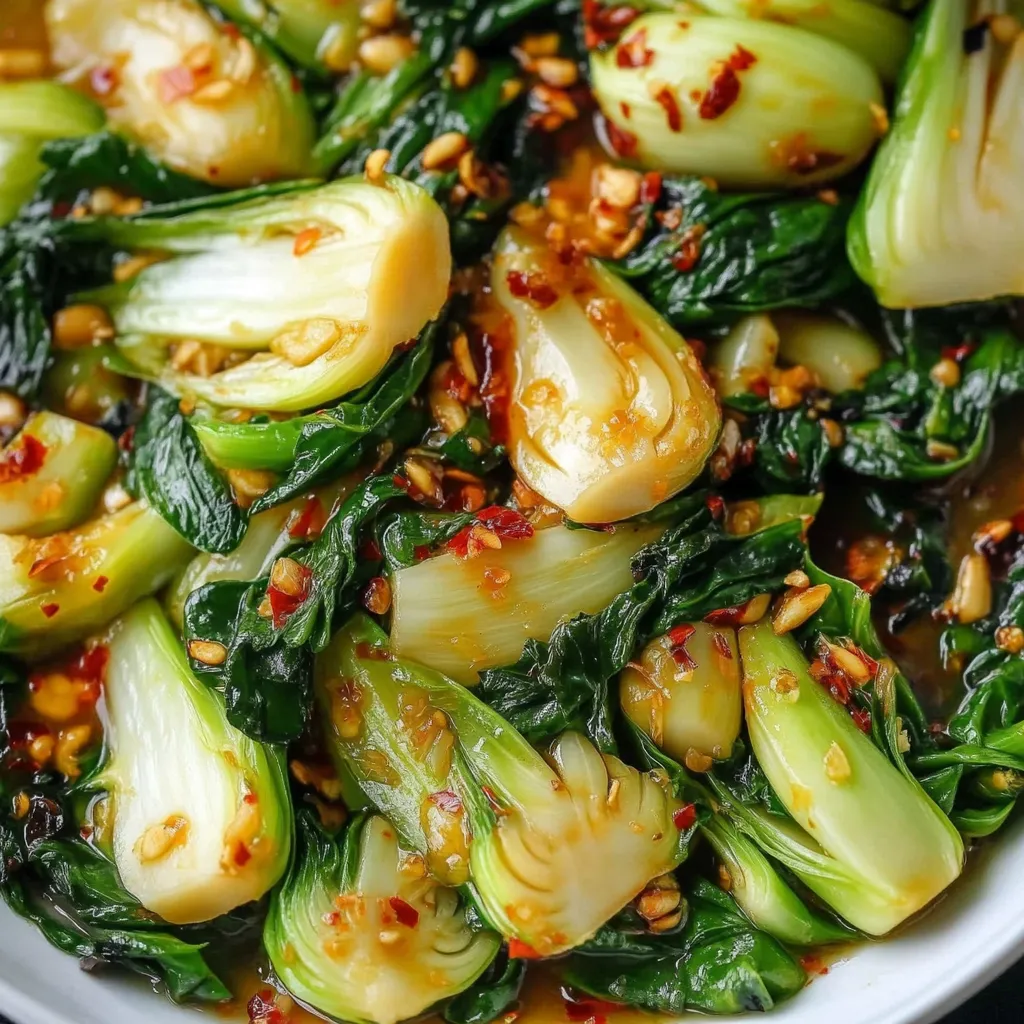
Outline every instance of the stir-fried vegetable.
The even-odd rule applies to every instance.
[[[170,166],[220,186],[239,187],[259,181],[302,177],[309,169],[314,125],[302,88],[296,88],[291,71],[258,36],[241,34],[217,23],[196,0],[106,0],[98,5],[90,0],[53,0],[45,6],[53,59],[71,80],[82,84],[104,107],[112,123],[138,139]]]
[[[892,129],[879,151],[849,230],[849,253],[852,264],[886,307],[938,306],[1024,293],[1022,225],[1024,221],[1024,197],[1019,186],[1024,154],[1024,46],[1006,0],[930,0],[916,43],[905,69]],[[1009,32],[989,29],[986,19],[1008,18]]]
[[[680,858],[679,829],[672,816],[679,807],[655,779],[598,750],[580,733],[565,733],[541,755],[508,724],[462,686],[429,669],[397,660],[388,649],[385,635],[368,620],[356,618],[336,638],[317,664],[317,692],[333,755],[354,774],[368,797],[388,814],[404,839],[425,855],[431,872],[453,884],[472,880],[487,917],[502,934],[545,956],[564,951],[590,936],[655,877],[671,869]]]
[[[106,738],[110,760],[93,784],[108,790],[112,806],[114,856],[122,882],[144,907],[176,925],[208,921],[262,896],[277,882],[287,866],[291,845],[291,806],[281,757],[270,748],[251,741],[227,723],[220,699],[191,673],[184,652],[155,601],[147,599],[114,623],[105,639],[108,655],[104,684],[108,722]]]
[[[33,415],[12,442],[0,452],[0,533],[42,537],[77,525],[91,514],[118,458],[115,443],[107,432],[46,411]]]
[[[887,933],[927,905],[960,875],[964,858],[963,842],[951,822],[923,791],[893,766],[828,692],[810,676],[803,654],[791,637],[776,635],[770,622],[741,628],[739,635],[746,716],[752,748],[773,789],[800,829],[778,822],[764,828],[779,833],[779,842],[792,848],[790,866],[807,885],[854,926],[874,936]]]
[[[0,536],[0,650],[38,657],[95,632],[141,597],[154,593],[186,563],[193,549],[143,502],[136,502],[71,530],[42,537]]]
[[[0,228],[14,218],[22,204],[29,200],[44,169],[38,158],[43,144],[50,139],[81,136],[100,129],[104,122],[103,112],[94,103],[68,87],[51,81],[0,82]]]
[[[179,214],[174,207],[137,217],[85,219],[68,228],[74,236],[138,249],[160,249],[175,255],[146,269],[130,280],[91,292],[82,299],[105,306],[113,318],[120,350],[140,375],[151,376],[175,393],[195,395],[218,405],[294,411],[328,402],[374,378],[397,347],[415,337],[426,322],[438,314],[446,298],[450,264],[447,223],[436,203],[420,188],[391,177],[378,184],[351,178],[266,198],[247,198]]]
[[[390,642],[397,655],[422,662],[463,683],[473,683],[481,670],[517,662],[528,639],[547,639],[557,624],[582,612],[596,613],[633,584],[628,560],[663,531],[659,525],[623,526],[610,533],[553,527],[536,530],[522,517],[504,510],[496,519],[472,525],[451,541],[446,552],[395,572],[392,578],[393,608]],[[434,597],[445,594],[443,603]]]
[[[468,922],[464,901],[457,890],[440,885],[428,875],[421,855],[400,849],[395,828],[384,818],[377,816],[351,823],[340,841],[325,834],[307,819],[300,819],[300,854],[283,886],[275,894],[263,938],[275,971],[286,988],[305,1004],[344,1021],[391,1024],[412,1018],[469,987],[488,968],[501,943],[495,932],[474,930]]]
[[[652,13],[633,21],[617,45],[590,57],[594,92],[606,119],[609,144],[621,158],[658,170],[707,176],[728,187],[803,187],[838,178],[862,161],[878,138],[885,111],[881,81],[869,62],[842,44],[804,30],[768,21]]]
[[[498,241],[490,281],[496,300],[512,321],[513,344],[509,357],[515,365],[509,414],[510,461],[528,486],[577,521],[607,524],[644,512],[677,493],[699,475],[717,437],[720,419],[712,388],[684,339],[671,330],[637,294],[594,261],[563,261],[543,241],[511,229]]]

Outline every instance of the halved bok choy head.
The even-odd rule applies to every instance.
[[[446,551],[395,572],[391,578],[392,603],[391,646],[398,656],[421,662],[467,685],[476,682],[480,671],[517,662],[528,639],[547,640],[558,622],[581,613],[595,614],[635,583],[630,570],[631,559],[642,547],[658,538],[665,528],[658,524],[622,524],[612,532],[572,529],[559,525],[536,529],[511,510],[502,510],[498,517],[469,527],[464,538],[458,535]],[[505,521],[518,525],[520,536],[511,536],[500,526]]]
[[[77,525],[91,514],[117,461],[117,447],[112,437],[104,431],[51,412],[42,411],[32,415],[17,435],[0,453],[0,533],[40,537]]]
[[[645,14],[631,23],[615,46],[590,54],[593,90],[606,120],[608,142],[622,159],[662,172],[708,176],[727,188],[801,187],[839,178],[861,163],[879,138],[885,99],[881,79],[870,61],[839,41],[766,18],[720,17],[697,14],[684,17],[669,11]]]
[[[192,555],[194,549],[147,504],[140,501],[90,521],[77,528],[39,538],[0,535],[0,650],[32,658],[49,654],[60,647],[81,640],[102,627],[142,597],[153,593],[170,580]]]
[[[94,784],[107,791],[112,821],[114,859],[123,884],[146,908],[174,925],[208,921],[263,896],[285,872],[291,848],[291,807],[286,771],[279,753],[250,739],[229,724],[219,695],[199,681],[190,671],[185,652],[154,599],[146,599],[113,623],[104,639],[109,653],[104,684],[108,721],[105,733],[109,759]]]
[[[266,197],[246,198],[179,214],[174,207],[135,217],[82,220],[67,228],[75,238],[104,241],[124,248],[165,251],[169,259],[146,268],[130,280],[89,292],[84,300],[107,308],[115,324],[118,348],[139,374],[156,380],[175,394],[193,396],[219,406],[295,411],[328,403],[371,380],[385,365],[395,348],[415,337],[446,301],[451,262],[447,222],[439,206],[422,188],[395,177],[376,185],[358,177]],[[204,345],[214,362],[202,373],[187,354]]]
[[[356,818],[340,838],[331,837],[304,815],[299,818],[299,850],[288,877],[275,893],[264,931],[264,943],[277,976],[286,989],[304,1004],[335,1019],[366,1024],[391,1024],[419,1016],[437,1003],[463,991],[481,975],[496,955],[502,941],[495,932],[470,927],[461,894],[429,877],[422,855],[401,849],[396,829],[382,816]]]
[[[471,881],[490,925],[536,955],[555,955],[583,942],[655,878],[672,869],[682,857],[675,815],[680,806],[657,777],[639,772],[613,756],[602,754],[581,733],[565,733],[541,753],[468,689],[430,669],[397,659],[388,648],[386,635],[362,615],[351,621],[317,659],[316,688],[331,753],[393,822],[404,840],[425,856],[430,872],[453,885]]]
[[[1021,187],[1021,169],[1024,164],[1024,35],[996,33],[988,19],[1021,11],[1009,0],[931,0],[921,20],[916,41],[905,70],[891,131],[881,147],[849,227],[848,246],[851,263],[883,305],[896,308],[947,305],[1024,294],[1024,191]]]
[[[746,717],[752,751],[795,825],[755,809],[734,807],[740,828],[794,872],[809,888],[853,926],[870,935],[884,935],[929,904],[961,874],[965,849],[956,828],[909,774],[898,770],[821,684],[811,677],[805,657],[791,635],[777,636],[768,619],[738,631]]]
[[[13,219],[22,205],[30,199],[45,168],[38,158],[44,142],[54,139],[78,137],[97,131],[103,126],[105,119],[102,109],[86,97],[65,85],[51,81],[0,82],[0,227]]]
[[[532,489],[579,522],[610,523],[647,511],[693,482],[713,450],[722,421],[714,392],[689,346],[638,294],[595,260],[585,258],[566,263],[543,241],[518,228],[509,228],[495,247],[491,278],[494,298],[506,315],[512,343],[510,350],[512,390],[509,412],[509,457],[518,474]]]
[[[44,6],[53,62],[69,80],[90,90],[105,107],[111,124],[141,142],[153,155],[175,169],[219,186],[240,187],[263,181],[301,177],[310,172],[315,128],[310,108],[290,69],[259,36],[240,34],[234,26],[216,21],[197,0],[106,0],[98,5],[88,0],[52,0]]]

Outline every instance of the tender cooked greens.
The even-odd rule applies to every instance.
[[[377,184],[353,178],[251,199],[244,193],[210,204],[158,207],[137,217],[84,219],[67,227],[74,238],[140,249],[160,249],[174,255],[127,280],[89,293],[83,299],[106,307],[114,320],[120,351],[140,375],[154,378],[176,395],[190,394],[222,406],[295,411],[329,402],[368,382],[382,369],[396,347],[414,338],[445,304],[450,267],[447,223],[439,207],[421,188],[390,177]]]
[[[680,624],[669,633],[648,643],[636,660],[628,665],[620,677],[620,701],[624,712],[634,724],[649,736],[656,745],[681,762],[692,752],[716,758],[728,758],[739,735],[742,719],[740,669],[735,630],[697,622]]]
[[[469,987],[488,967],[500,948],[500,938],[492,931],[474,930],[467,918],[465,902],[457,890],[439,884],[427,874],[421,855],[401,850],[395,828],[384,818],[376,815],[354,821],[339,840],[326,834],[306,816],[299,819],[300,851],[286,881],[274,894],[263,938],[278,978],[301,1002],[337,1019],[370,1024],[392,1024],[415,1017]]]
[[[42,537],[0,536],[0,650],[37,658],[81,639],[98,630],[140,598],[158,591],[188,560],[194,549],[141,500],[74,529]]]
[[[310,152],[315,130],[303,89],[295,87],[292,72],[258,35],[245,35],[217,23],[196,0],[105,0],[100,6],[89,0],[55,0],[44,8],[54,64],[75,80],[87,82],[105,108],[111,123],[134,137],[173,168],[221,186],[240,187],[262,181],[303,177],[311,169]]]
[[[659,524],[621,526],[611,533],[573,529],[557,525],[535,531],[524,519],[503,530],[501,518],[469,525],[448,544],[449,550],[397,571],[391,578],[392,595],[391,645],[398,656],[419,661],[463,683],[474,683],[480,671],[517,662],[527,640],[546,640],[559,622],[582,613],[595,614],[633,584],[629,559],[664,531]],[[434,599],[444,593],[444,603]]]
[[[712,388],[686,341],[668,327],[640,297],[595,261],[564,263],[543,240],[509,228],[496,245],[491,276],[491,288],[498,305],[511,319],[512,347],[507,357],[514,369],[509,410],[509,458],[523,482],[578,522],[609,523],[645,512],[689,485],[700,473],[716,442],[720,419]]]
[[[1012,5],[1003,0],[931,0],[921,22],[915,46],[904,71],[892,128],[879,151],[849,229],[849,257],[855,269],[874,290],[881,305],[898,308],[947,305],[1024,294],[1024,247],[1020,226],[1024,219],[1024,202],[1019,185],[1024,153],[1024,47],[988,28],[986,17],[1008,16]]]
[[[216,0],[217,6],[237,23],[250,25],[272,39],[283,52],[301,64],[314,70],[340,72],[347,70],[355,56],[361,19],[359,0],[260,0],[254,3],[249,0]]]
[[[699,0],[699,7],[711,13],[724,16],[762,18],[793,26],[835,41],[859,54],[873,66],[885,82],[890,83],[898,76],[911,44],[912,30],[909,21],[872,0],[831,0],[824,6],[817,0]]]
[[[116,443],[107,432],[43,410],[31,416],[19,433],[0,453],[0,533],[42,537],[76,526],[92,513],[117,460]]]
[[[0,227],[14,219],[21,206],[30,199],[45,169],[39,160],[40,151],[47,140],[86,135],[99,130],[105,124],[102,110],[85,97],[66,86],[51,81],[26,81],[22,82],[0,82]]]
[[[875,110],[884,115],[884,93],[876,71],[864,57],[831,39],[767,20],[696,16],[681,19],[676,13],[649,13],[632,22],[616,46],[590,55],[593,90],[606,120],[610,143],[620,157],[659,171],[711,177],[723,186],[745,188],[799,187],[836,179],[861,163],[880,136]]]
[[[317,696],[333,756],[354,775],[369,798],[390,816],[403,839],[426,856],[429,870],[452,885],[471,880],[487,919],[503,934],[543,956],[561,952],[587,939],[653,878],[671,869],[681,858],[680,832],[672,817],[678,805],[653,776],[643,774],[610,755],[602,755],[584,736],[568,731],[552,743],[542,756],[499,716],[465,688],[430,669],[398,660],[388,649],[385,635],[366,618],[355,618],[341,631],[316,663]]]
[[[278,881],[288,865],[292,829],[290,797],[281,754],[244,736],[228,723],[219,697],[191,674],[185,653],[154,600],[142,601],[112,625],[105,639],[109,657],[104,682],[108,723],[105,731],[109,760],[92,785],[107,790],[111,801],[114,858],[124,887],[147,909],[176,925],[208,921],[261,897]]]
[[[825,689],[810,677],[804,656],[792,638],[777,635],[766,621],[739,630],[746,716],[752,750],[779,800],[799,827],[783,821],[766,822],[764,813],[750,810],[739,821],[757,839],[768,833],[786,852],[786,864],[813,891],[854,926],[871,935],[884,935],[928,904],[960,875],[964,858],[963,842],[952,823],[912,779],[898,771]]]

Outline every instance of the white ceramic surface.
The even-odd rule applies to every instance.
[[[771,1016],[772,1024],[929,1024],[973,994],[1024,953],[1024,821],[1018,821],[973,862],[967,874],[939,906],[897,938],[865,946]],[[91,975],[79,970],[75,961],[53,950],[36,932],[0,905],[0,1009],[18,1024],[196,1024],[204,1019],[194,1011],[175,1008],[143,987],[120,981],[110,973]],[[704,1019],[752,1024],[754,1016]],[[225,1019],[220,1015],[204,1015],[211,1024]]]

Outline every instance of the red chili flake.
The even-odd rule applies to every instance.
[[[233,856],[234,863],[240,867],[244,866],[252,859],[252,854],[248,847],[240,841],[236,846]]]
[[[704,120],[714,120],[723,115],[738,99],[741,87],[739,79],[734,69],[727,63],[719,66],[710,87],[702,96],[699,108],[699,116]]]
[[[120,450],[127,453],[131,451],[133,446],[135,427],[130,425],[119,437],[117,443]]]
[[[69,666],[69,674],[77,679],[98,684],[103,682],[109,658],[109,648],[103,644],[96,644],[82,652]]]
[[[713,634],[713,643],[720,656],[728,660],[732,660],[733,656],[732,650],[725,636],[720,633]]]
[[[649,66],[653,62],[655,53],[647,47],[647,30],[642,28],[627,39],[620,43],[616,51],[616,64],[618,68],[637,68]]]
[[[679,831],[686,831],[696,823],[697,815],[695,804],[688,803],[675,811],[673,815],[673,822]]]
[[[745,468],[752,465],[756,456],[757,442],[756,438],[749,438],[742,441],[737,451],[735,461],[735,465],[739,468]]]
[[[1024,533],[1024,509],[1023,509],[1016,512],[1011,518],[1012,527],[1015,533]]]
[[[416,928],[419,918],[419,912],[412,906],[404,900],[397,896],[389,897],[388,903],[395,914],[399,924],[409,928]]]
[[[56,603],[45,603],[40,606],[40,608],[45,617],[51,618],[58,613],[60,605]]]
[[[966,341],[958,345],[943,347],[941,351],[942,357],[951,359],[959,364],[968,358],[976,350],[976,344],[970,341]]]
[[[666,84],[652,98],[665,110],[669,129],[675,133],[681,132],[683,124],[683,117],[675,92]]]
[[[298,94],[303,91],[302,81],[297,75],[293,74],[291,77],[291,88],[292,92]]]
[[[446,790],[433,793],[428,797],[429,801],[443,811],[450,814],[458,814],[462,812],[463,807],[461,799],[452,790]]]
[[[275,629],[280,629],[288,618],[300,607],[309,595],[310,583],[312,572],[308,567],[299,563],[302,576],[302,587],[297,595],[287,594],[271,584],[266,588],[272,614],[272,621]]]
[[[653,171],[649,171],[643,175],[640,191],[640,201],[644,204],[653,204],[657,202],[660,197],[662,190],[662,176],[659,172]]]
[[[161,71],[158,76],[158,89],[160,100],[166,104],[170,104],[195,92],[197,84],[195,77],[191,69],[184,65],[177,65]]]
[[[356,656],[359,660],[382,661],[388,661],[393,660],[393,657],[385,647],[376,646],[364,641],[357,644],[355,651]]]
[[[509,940],[509,959],[540,959],[543,957],[535,949],[526,943],[514,937]]]
[[[237,41],[241,36],[241,31],[234,23],[225,21],[220,26],[221,32],[233,41]]]
[[[856,725],[864,734],[871,734],[871,713],[866,709],[856,708],[851,711],[851,717]]]
[[[738,43],[735,50],[728,60],[729,66],[736,71],[740,71],[748,69],[757,62],[757,57]]]
[[[485,524],[498,536],[504,540],[528,539],[534,535],[534,527],[523,515],[516,510],[501,506],[490,506],[477,513],[476,517],[478,521]]]
[[[801,134],[793,140],[789,148],[789,154],[786,160],[786,167],[797,174],[809,174],[818,170],[834,166],[843,160],[843,155],[823,150],[815,150],[808,148],[806,137]]]
[[[17,447],[8,448],[0,458],[0,485],[38,473],[44,464],[48,449],[46,445],[33,435],[25,433]]]
[[[315,495],[309,495],[299,515],[288,531],[290,537],[294,539],[305,539],[309,537],[319,535],[326,520],[324,510],[320,499]],[[381,555],[378,549],[377,558]]]
[[[588,49],[594,49],[602,45],[611,44],[617,41],[623,32],[641,13],[637,8],[625,4],[614,6],[607,6],[599,0],[583,0],[584,43]]]
[[[382,559],[382,553],[378,545],[374,539],[370,538],[363,543],[360,549],[360,553],[363,558],[367,560],[378,561]]]
[[[504,807],[502,806],[493,790],[490,786],[484,785],[481,788],[491,808],[497,815],[501,816],[507,813]]]
[[[104,575],[99,575],[93,583],[92,588],[97,592],[102,593],[109,581],[108,577]]]
[[[638,145],[638,140],[637,136],[625,129],[618,126],[611,119],[605,118],[604,122],[608,143],[616,154],[623,159],[631,159],[636,157]]]
[[[625,101],[620,101],[620,111],[625,119],[630,119],[631,115],[631,108],[630,104]]]
[[[715,520],[721,520],[725,509],[725,504],[723,499],[718,495],[711,495],[706,500],[706,506],[712,516]]]
[[[430,548],[425,545],[414,546],[414,558],[416,561],[420,561],[424,560],[430,556]]]
[[[697,667],[696,663],[685,649],[685,645],[695,632],[695,627],[690,624],[681,624],[668,631],[667,636],[670,643],[673,660],[678,664],[688,670],[692,671]]]
[[[407,491],[410,487],[410,482],[404,477],[396,473],[392,478],[392,483],[397,487]]]
[[[120,85],[118,70],[113,65],[100,65],[92,69],[89,76],[89,87],[93,94],[98,97],[110,96]]]
[[[558,300],[558,294],[555,290],[545,279],[543,275],[535,272],[509,271],[506,276],[508,287],[514,297],[527,300],[539,309],[547,309]]]
[[[690,228],[684,233],[677,251],[672,255],[671,260],[673,267],[681,273],[687,273],[693,270],[699,261],[701,254],[701,240],[705,232],[702,224]]]
[[[243,802],[248,805],[253,806],[258,804],[258,796],[252,792],[247,792],[243,798]]]
[[[276,1006],[274,990],[266,988],[261,990],[249,1000],[247,1007],[247,1013],[250,1024],[288,1024],[288,1016]]]

